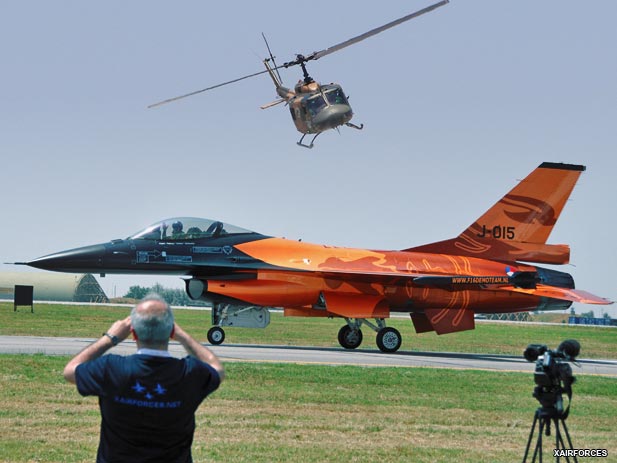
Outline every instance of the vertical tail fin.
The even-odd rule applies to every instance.
[[[544,162],[532,172],[456,238],[409,249],[406,251],[433,252],[462,255],[511,261],[517,260],[553,264],[563,264],[569,262],[569,246],[545,244],[564,206],[585,166],[568,164]]]

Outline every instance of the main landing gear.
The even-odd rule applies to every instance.
[[[258,306],[240,306],[229,304],[215,303],[212,308],[212,325],[207,334],[208,342],[213,345],[221,345],[225,339],[224,327],[266,328],[270,322],[269,308]],[[377,318],[374,323],[362,318],[345,318],[346,324],[339,329],[338,338],[340,345],[346,349],[354,349],[360,346],[363,339],[363,335],[360,329],[364,324],[377,333],[376,340],[377,347],[383,352],[388,353],[396,352],[400,348],[402,341],[401,334],[396,328],[387,327],[384,318]]]
[[[391,327],[386,327],[385,319],[375,319],[377,325],[370,322],[365,319],[357,319],[345,318],[347,324],[340,328],[338,335],[338,340],[341,346],[347,349],[355,349],[361,345],[363,337],[360,327],[364,324],[377,333],[376,344],[381,351],[387,353],[392,353],[397,351],[401,347],[402,339],[400,332],[396,329]]]

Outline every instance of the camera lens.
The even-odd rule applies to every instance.
[[[532,362],[536,361],[539,356],[543,354],[547,351],[547,346],[538,344],[529,344],[523,354],[524,357],[527,361]]]

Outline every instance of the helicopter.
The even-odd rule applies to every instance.
[[[350,122],[353,114],[348,98],[339,84],[333,83],[323,85],[313,79],[308,72],[306,65],[309,61],[313,61],[319,59],[407,21],[429,12],[447,4],[450,0],[443,0],[395,20],[355,37],[320,51],[313,52],[307,55],[297,54],[294,60],[277,65],[265,35],[261,33],[270,56],[262,61],[266,69],[244,76],[182,95],[171,98],[149,105],[148,108],[153,108],[201,93],[263,74],[268,73],[274,84],[278,97],[275,101],[261,106],[262,110],[283,103],[289,106],[290,113],[297,130],[303,134],[297,144],[306,148],[313,148],[315,139],[323,132],[330,129],[338,129],[342,125],[359,130],[363,130],[364,124],[357,125]],[[278,69],[292,67],[297,65],[301,68],[303,75],[293,89],[284,86]],[[305,137],[309,134],[313,136],[309,144],[303,143]]]

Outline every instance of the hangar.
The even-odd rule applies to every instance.
[[[33,286],[33,300],[46,301],[73,302],[93,302],[106,303],[110,301],[92,274],[73,274],[38,272],[0,272],[0,299],[14,299],[14,285],[22,285]]]

